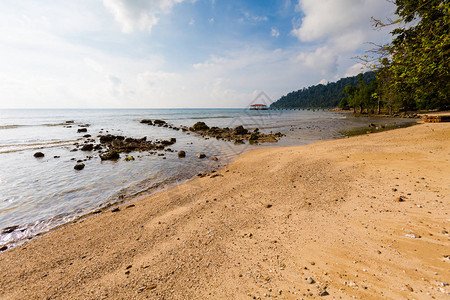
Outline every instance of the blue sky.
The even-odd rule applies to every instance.
[[[388,31],[375,31],[371,26],[371,16],[383,19],[392,17],[396,7],[384,0],[260,0],[246,1],[226,0],[60,0],[4,0],[0,5],[0,108],[78,108],[201,107],[246,107],[262,90],[274,100],[287,93],[321,82],[334,81],[342,77],[355,75],[361,71],[361,66],[353,57],[371,48],[366,42],[385,43],[391,39]]]

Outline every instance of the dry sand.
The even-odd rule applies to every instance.
[[[325,298],[396,299],[448,299],[450,290],[449,232],[450,156],[450,123],[435,123],[345,139],[327,141],[305,146],[265,149],[245,154],[215,175],[197,179],[134,203],[121,205],[118,212],[108,211],[62,227],[34,240],[0,254],[0,297],[7,299],[67,299],[72,298],[95,299],[109,298],[132,299],[244,299],[261,298],[296,299],[321,297],[325,287],[328,294]],[[396,201],[400,196],[404,201]]]

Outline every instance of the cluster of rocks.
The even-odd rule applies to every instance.
[[[168,140],[157,140],[153,141],[147,140],[147,137],[137,138],[139,139],[116,135],[108,134],[106,135],[100,135],[98,144],[90,135],[85,135],[84,143],[75,143],[71,152],[81,151],[88,152],[97,151],[101,160],[115,160],[120,159],[120,153],[141,152],[148,152],[151,154],[155,154],[159,151],[175,152],[171,149],[167,147],[176,143],[176,138],[171,138]],[[80,170],[84,169],[85,165],[82,161],[90,160],[94,156],[87,156],[87,159],[81,160],[77,160],[77,163],[74,167],[75,170]],[[36,152],[33,156],[37,158],[42,158],[46,155],[41,152]],[[183,150],[178,153],[178,157],[184,157],[187,155]],[[131,161],[135,160],[133,156],[128,156],[124,159],[127,161]],[[164,154],[157,154],[160,156],[164,156]],[[54,158],[59,158],[59,156],[54,156]]]
[[[155,119],[157,120],[146,119],[144,119],[139,122],[145,124],[152,126],[163,127],[179,131],[180,129],[184,131],[188,130],[185,128],[187,127],[180,126],[182,127],[177,127],[170,124],[163,120]]]
[[[232,141],[236,144],[241,144],[247,141],[252,144],[256,143],[275,142],[284,135],[280,132],[267,134],[259,132],[258,127],[252,131],[245,128],[241,125],[236,127],[233,129],[227,127],[223,128],[217,127],[209,127],[205,122],[197,122],[191,127],[182,126],[178,127],[172,125],[162,120],[156,120],[144,119],[139,122],[146,124],[161,127],[165,127],[170,129],[194,132],[206,138],[215,138],[219,140]]]
[[[103,151],[100,155],[101,160],[114,160],[120,158],[120,153],[129,153],[135,151],[143,152],[144,151],[155,153],[156,150],[164,150],[172,152],[174,151],[169,148],[165,148],[176,143],[176,138],[172,138],[169,140],[162,140],[150,141],[145,137],[137,139],[116,135],[107,134],[99,136],[100,140],[100,144],[94,145],[90,144],[86,144],[80,149],[83,151],[95,149],[106,149],[106,151]]]
[[[279,137],[280,138],[284,135],[280,132],[273,134],[274,133],[267,134],[259,132],[259,129],[257,128],[252,131],[245,128],[241,125],[231,129],[227,127],[223,128],[215,127],[210,127],[203,122],[196,122],[189,130],[198,134],[204,137],[212,137],[218,139],[229,141],[234,141],[236,145],[242,143],[246,140],[251,143],[277,142]]]

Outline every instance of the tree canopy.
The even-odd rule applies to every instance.
[[[292,92],[282,97],[276,102],[272,103],[271,108],[326,108],[337,107],[342,98],[345,97],[344,90],[346,86],[357,86],[360,80],[362,80],[365,84],[370,84],[370,82],[375,80],[375,72],[367,72],[361,75],[361,79],[358,76],[343,78],[335,82],[327,83],[326,85],[320,84]]]
[[[450,82],[450,34],[449,30],[450,18],[449,13],[450,5],[448,0],[394,0],[397,7],[396,13],[400,19],[387,25],[377,20],[376,26],[385,26],[402,23],[404,25],[392,30],[393,40],[390,44],[382,47],[378,51],[383,55],[379,58],[377,67],[379,71],[377,75],[380,96],[385,104],[390,109],[442,109],[449,108]]]

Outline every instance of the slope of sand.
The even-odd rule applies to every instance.
[[[449,217],[450,173],[450,124],[436,123],[345,139],[327,141],[305,146],[265,149],[245,154],[215,175],[197,179],[134,203],[120,206],[120,212],[109,211],[83,219],[0,254],[0,297],[7,299],[64,299],[73,298],[96,299],[118,298],[123,299],[243,299],[262,298],[295,299],[319,297],[326,286],[327,298],[341,298],[442,299],[449,297],[450,269]],[[395,201],[400,196],[404,201]]]

